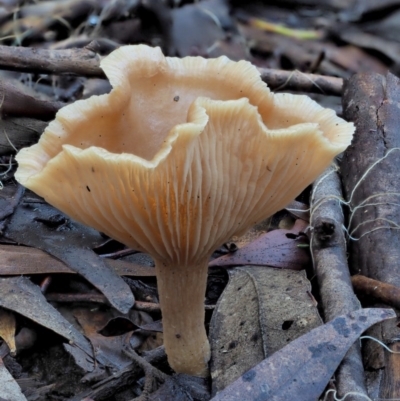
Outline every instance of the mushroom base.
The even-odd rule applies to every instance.
[[[208,362],[210,358],[210,348],[204,325],[205,314],[204,301],[206,289],[208,266],[208,259],[199,264],[182,266],[155,260],[158,288],[163,321],[163,327],[164,343],[169,364],[176,372],[203,377],[208,376]]]

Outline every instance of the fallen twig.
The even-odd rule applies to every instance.
[[[45,295],[47,300],[53,302],[65,303],[80,302],[89,302],[105,304],[109,304],[109,302],[105,296],[101,294],[91,293],[80,293],[75,294],[55,293],[49,293]],[[159,312],[161,311],[159,303],[145,302],[136,300],[133,307],[134,309],[151,313],[152,312]],[[213,310],[215,307],[215,305],[205,305],[205,310]]]
[[[86,397],[95,399],[98,401],[107,399],[120,389],[130,385],[138,379],[138,377],[141,373],[141,369],[134,362],[126,367],[100,382],[93,385],[91,390],[86,391],[71,398],[67,401],[80,401]],[[166,359],[164,347],[159,347],[143,354],[143,358],[148,362],[155,365]]]
[[[292,90],[313,93],[322,93],[328,95],[341,96],[343,83],[343,79],[336,77],[305,73],[298,71],[289,71],[274,69],[258,68],[262,78],[273,90]]]
[[[370,296],[371,297],[378,301],[393,307],[400,309],[400,288],[394,285],[380,281],[372,279],[362,275],[356,275],[351,278],[354,290],[357,294]]]
[[[18,47],[0,46],[0,69],[41,74],[73,75],[105,78],[104,74],[100,67],[100,61],[101,57],[95,51],[96,46],[95,43],[81,49],[72,49],[58,50],[40,49],[25,47]],[[272,89],[284,88],[286,90],[292,90],[321,93],[332,95],[340,96],[342,88],[343,82],[342,78],[303,73],[299,71],[288,71],[272,69],[258,68],[262,78]]]

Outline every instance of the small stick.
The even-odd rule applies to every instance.
[[[131,358],[134,363],[144,371],[145,377],[145,381],[142,393],[140,396],[131,401],[146,401],[149,399],[149,395],[153,390],[156,384],[156,380],[162,383],[167,379],[167,375],[156,368],[149,362],[145,359],[137,354],[135,350],[131,347],[130,340],[132,333],[128,333],[125,337],[124,342],[122,349],[125,355]]]
[[[356,275],[351,278],[354,289],[357,294],[363,295],[367,295],[372,297],[376,300],[383,303],[396,308],[400,310],[400,288],[394,285],[373,279],[367,277],[362,275]]]
[[[343,79],[331,76],[325,76],[317,74],[313,74],[303,73],[299,71],[290,71],[274,69],[258,68],[263,81],[267,83],[272,90],[293,90],[311,93],[323,93],[327,95],[342,96]]]
[[[97,400],[103,400],[108,399],[114,395],[114,393],[123,388],[126,388],[139,378],[141,370],[135,363],[133,363],[113,374],[100,382],[94,384],[90,389],[83,392],[72,397],[67,401],[81,401],[86,397],[88,397]],[[158,364],[166,360],[166,357],[164,347],[159,347],[150,351],[142,353],[142,357],[148,362],[154,365]]]
[[[108,300],[104,295],[95,293],[48,293],[45,298],[49,301],[62,303],[85,302],[89,302],[105,304],[109,304]],[[134,309],[142,311],[151,312],[160,312],[160,307],[158,303],[145,302],[139,301],[135,301]]]
[[[47,300],[53,302],[65,303],[82,302],[89,302],[105,304],[110,304],[105,296],[101,294],[91,293],[78,293],[74,294],[62,293],[49,293],[45,295]],[[136,300],[133,308],[137,310],[151,313],[154,312],[161,312],[160,305],[157,303],[138,301]],[[215,305],[205,305],[205,310],[213,310],[215,307]]]

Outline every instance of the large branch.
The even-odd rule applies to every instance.
[[[350,207],[349,225],[350,241],[350,264],[354,273],[360,273],[371,278],[400,287],[400,233],[399,229],[400,213],[399,195],[400,191],[400,135],[399,131],[400,119],[399,110],[400,106],[399,79],[390,73],[385,76],[371,73],[355,74],[346,84],[343,97],[343,108],[345,117],[356,124],[356,130],[352,144],[344,153],[341,169],[345,195]],[[386,352],[379,344],[368,342],[364,348],[366,370],[370,372],[370,379],[375,375],[380,387],[376,394],[381,399],[398,399],[400,395],[400,370],[395,367],[398,356]],[[369,331],[370,335],[380,339],[388,344],[394,350],[399,351],[400,345],[397,323],[392,320],[375,326]]]

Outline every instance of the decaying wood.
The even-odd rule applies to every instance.
[[[100,67],[100,56],[92,49],[96,49],[96,44],[91,44],[85,48],[79,49],[54,50],[19,47],[0,46],[0,69],[43,74],[52,74],[61,75],[65,74],[104,78],[104,74]],[[314,74],[308,74],[297,71],[292,72],[288,71],[262,68],[258,68],[262,78],[272,89],[283,88],[286,90],[294,90],[340,96],[342,90],[343,80],[339,78]]]
[[[399,115],[400,100],[400,80],[390,73],[385,76],[374,74],[358,74],[352,77],[344,87],[343,106],[345,117],[356,124],[356,132],[352,144],[345,152],[341,170],[343,175],[344,193],[350,205],[349,232],[351,236],[350,245],[350,264],[353,271],[386,283],[400,286],[400,234],[398,223],[400,219],[400,153]],[[374,342],[369,341],[366,346],[365,359],[366,369],[381,377],[370,378],[379,381],[378,399],[396,399],[400,397],[400,370],[393,370],[392,358],[398,358],[397,355],[390,354]],[[369,334],[397,347],[398,341],[398,327],[393,319],[373,327]]]
[[[331,320],[340,315],[348,313],[360,308],[360,304],[355,295],[352,288],[347,260],[345,234],[343,229],[344,223],[344,217],[341,204],[342,196],[341,184],[336,165],[332,165],[314,182],[311,198],[310,226],[312,230],[311,235],[311,250],[313,257],[315,273],[318,281],[324,318],[326,322]],[[336,377],[338,396],[342,397],[346,394],[352,392],[358,393],[360,396],[352,395],[345,398],[349,400],[361,400],[366,398],[361,395],[367,396],[363,371],[363,367],[359,344],[354,344],[347,353],[336,373]]]

